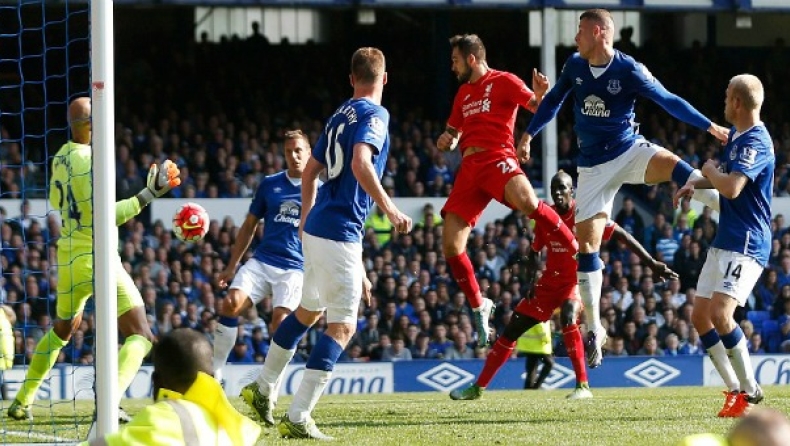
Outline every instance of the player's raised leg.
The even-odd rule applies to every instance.
[[[534,318],[526,315],[518,311],[515,311],[510,322],[506,327],[502,335],[497,339],[488,355],[483,369],[475,383],[464,389],[456,389],[449,394],[452,400],[472,400],[479,399],[482,395],[485,389],[504,364],[511,356],[516,344],[518,338],[528,330],[540,322]]]
[[[698,179],[703,177],[699,169],[695,169],[689,164],[670,151],[659,146],[659,150],[651,157],[646,169],[644,179],[645,184],[655,184],[665,182],[670,180],[675,182],[681,187],[691,180]],[[719,192],[715,189],[699,189],[694,192],[692,198],[706,205],[712,209],[718,211],[720,210],[719,197]]]
[[[455,279],[459,286],[466,296],[474,315],[478,336],[478,345],[488,345],[490,333],[488,322],[494,308],[494,303],[489,299],[482,296],[472,265],[466,250],[466,246],[472,227],[466,220],[453,211],[445,212],[443,238],[443,251]]]
[[[507,182],[504,189],[504,198],[507,204],[523,212],[530,218],[543,225],[547,228],[553,228],[550,232],[552,237],[555,237],[567,249],[571,252],[577,252],[579,246],[573,233],[562,221],[557,212],[544,202],[538,198],[532,186],[522,171],[521,174],[511,177]]]

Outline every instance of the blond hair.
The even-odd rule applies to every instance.
[[[747,110],[760,110],[764,100],[764,89],[762,83],[756,76],[749,74],[741,74],[733,77],[730,81],[733,96],[739,98]]]

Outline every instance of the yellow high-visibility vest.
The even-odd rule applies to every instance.
[[[552,339],[549,321],[537,324],[531,328],[520,337],[518,338],[516,348],[520,352],[538,354],[552,354]]]
[[[374,211],[369,216],[365,224],[365,228],[371,228],[375,231],[379,246],[382,246],[390,241],[391,237],[391,233],[393,226],[386,215],[379,215],[378,212]]]
[[[0,370],[6,370],[12,368],[14,359],[15,349],[14,335],[13,328],[4,310],[0,307]]]
[[[148,406],[117,432],[90,442],[90,446],[140,446],[149,445],[174,446],[178,445],[201,446],[206,445],[251,446],[257,442],[261,429],[257,423],[241,414],[231,405],[219,383],[207,374],[200,372],[195,382],[184,395],[167,389],[160,389],[158,402]],[[80,446],[88,446],[87,441]]]

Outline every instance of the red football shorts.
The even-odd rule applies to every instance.
[[[513,206],[504,200],[505,186],[512,177],[524,174],[516,157],[498,152],[483,151],[464,157],[463,159],[451,192],[441,212],[442,217],[451,212],[459,216],[469,224],[474,227],[482,213],[492,199],[496,200],[513,209]]]
[[[536,285],[534,295],[531,299],[525,298],[520,301],[515,310],[517,312],[535,319],[542,322],[549,320],[556,309],[560,307],[565,301],[570,299],[580,301],[576,283],[555,284],[545,283],[541,280]]]

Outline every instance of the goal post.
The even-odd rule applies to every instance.
[[[119,397],[117,385],[118,367],[117,296],[117,281],[112,267],[118,246],[118,232],[115,222],[115,187],[114,94],[114,47],[113,0],[92,0],[90,10],[92,129],[93,165],[94,255],[96,323],[96,386],[97,434],[101,436],[118,430]]]

